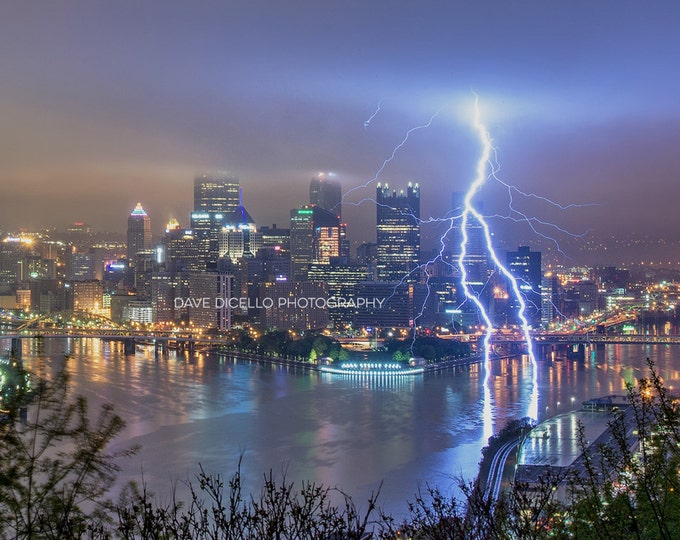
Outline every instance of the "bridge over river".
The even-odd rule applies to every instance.
[[[56,328],[28,328],[30,329],[0,331],[0,338],[15,340],[41,338],[96,338],[119,341],[125,344],[126,353],[133,354],[137,344],[147,344],[156,346],[156,354],[164,354],[170,347],[193,353],[197,347],[226,346],[233,342],[228,337],[212,336],[205,336],[190,330],[165,332],[155,331],[89,328],[67,330]],[[680,344],[680,336],[635,334],[622,335],[616,334],[581,333],[536,333],[531,336],[533,349],[539,357],[560,356],[564,355],[578,357],[585,356],[585,349],[591,346],[610,344]],[[526,351],[526,343],[522,336],[515,334],[495,334],[490,341],[497,352],[501,351],[505,354],[520,354]],[[465,340],[469,341],[470,337],[466,335]]]
[[[147,344],[155,346],[156,354],[165,353],[171,345],[181,351],[194,352],[198,346],[214,346],[227,345],[234,342],[228,338],[198,335],[193,331],[173,332],[153,332],[137,330],[105,329],[76,329],[72,330],[43,328],[45,329],[30,329],[18,331],[0,332],[0,339],[12,339],[12,352],[17,350],[16,342],[23,339],[50,338],[95,338],[114,341],[119,341],[124,343],[126,354],[133,354],[137,344]]]
[[[531,336],[533,343],[538,345],[545,344],[680,344],[680,336],[670,335],[622,334],[570,333],[561,334],[551,333],[538,333]],[[495,335],[491,341],[495,344],[514,343],[518,344],[526,342],[522,337],[514,335],[509,336],[503,335]]]

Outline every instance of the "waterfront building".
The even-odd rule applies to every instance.
[[[355,297],[358,301],[354,319],[354,327],[359,328],[363,327],[396,328],[411,328],[415,325],[416,319],[421,313],[428,293],[426,285],[422,284],[399,282],[369,281],[355,284]]]
[[[284,253],[275,248],[267,247],[263,247],[257,251],[255,259],[263,261],[263,281],[290,281],[290,258],[288,253]]]
[[[175,321],[174,299],[177,288],[177,277],[168,271],[157,271],[152,273],[151,284],[151,301],[154,308],[154,322],[165,323],[171,323]],[[180,298],[184,295],[179,295]]]
[[[72,282],[70,288],[73,294],[72,301],[72,307],[73,311],[84,311],[107,316],[111,313],[103,308],[103,291],[102,282],[98,280],[88,280],[86,281],[78,281]]]
[[[151,297],[151,284],[152,274],[156,267],[153,250],[146,252],[141,252],[137,254],[134,269],[134,288],[139,298],[143,300],[149,300]]]
[[[125,291],[117,290],[110,296],[110,319],[116,323],[123,323],[123,310],[126,305],[137,298],[135,294]]]
[[[131,300],[122,307],[122,322],[130,322],[144,324],[155,322],[155,310],[151,301],[147,300]]]
[[[425,327],[438,326],[451,326],[454,322],[452,315],[452,310],[456,310],[457,315],[459,311],[460,303],[456,301],[457,294],[459,287],[457,279],[449,276],[430,276],[427,281],[427,285],[429,292],[422,314],[416,318],[416,325]]]
[[[281,330],[306,330],[326,328],[330,322],[327,305],[328,296],[328,289],[326,283],[305,281],[307,282],[267,282],[260,285],[259,301],[261,305],[262,323],[265,327]]]
[[[365,264],[351,264],[341,257],[331,259],[330,264],[310,264],[308,275],[309,281],[326,283],[329,298],[340,298],[350,301],[354,300],[356,292],[356,284],[370,279],[368,268]],[[353,323],[356,310],[338,305],[333,305],[328,310],[330,320],[337,326],[349,325]]]
[[[193,272],[188,274],[188,296],[181,298],[182,302],[178,303],[187,311],[189,323],[198,329],[217,329],[223,331],[231,328],[232,316],[232,311],[229,300],[233,295],[233,275],[222,272],[211,271]]]
[[[378,279],[382,281],[396,281],[415,282],[419,281],[419,274],[417,270],[419,263],[420,241],[420,193],[418,184],[409,183],[406,192],[390,191],[388,184],[378,184],[377,189],[376,219],[377,223],[377,271]]]
[[[31,306],[31,290],[26,288],[18,288],[15,294],[16,298],[16,308],[21,309],[26,311],[30,310]]]

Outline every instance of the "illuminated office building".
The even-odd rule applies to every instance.
[[[194,180],[194,207],[191,217],[191,227],[200,258],[205,264],[204,269],[216,270],[217,261],[219,254],[219,234],[223,227],[227,224],[230,217],[240,205],[240,194],[239,179],[236,175],[226,172],[206,172],[196,176]]]
[[[166,231],[165,244],[165,249],[166,267],[171,273],[190,272],[195,272],[205,270],[206,266],[205,261],[200,255],[198,247],[192,230],[176,229],[177,230]]]
[[[90,280],[86,281],[77,281],[71,283],[71,288],[73,292],[73,311],[85,311],[100,314],[110,315],[107,313],[103,313],[103,292],[102,283],[97,280]]]
[[[368,267],[362,264],[348,264],[342,257],[331,259],[330,264],[313,264],[309,266],[308,277],[309,281],[325,283],[328,289],[328,295],[332,298],[340,298],[350,303],[355,299],[356,284],[370,279]],[[333,304],[328,309],[329,318],[336,326],[349,325],[354,321],[355,309]]]
[[[195,246],[204,269],[209,269],[214,270],[219,256],[219,235],[226,222],[226,215],[218,212],[195,211],[191,213],[191,230],[194,238]]]
[[[420,209],[420,196],[418,184],[409,183],[406,193],[394,191],[390,192],[388,184],[377,184],[377,269],[378,279],[382,281],[394,281],[415,282],[419,280],[417,269],[419,263],[420,241],[420,229],[419,225]]]
[[[240,194],[239,177],[227,172],[206,172],[196,176],[194,180],[194,212],[201,212],[220,213],[226,215],[230,215],[236,210],[240,203]]]
[[[291,260],[291,273],[294,281],[306,281],[310,264],[329,264],[332,257],[340,256],[341,232],[341,226],[338,217],[331,212],[317,206],[310,206],[306,205],[298,209],[291,210],[290,244]]]
[[[255,222],[245,208],[241,204],[227,220],[219,235],[219,257],[228,257],[233,263],[244,257],[254,257],[263,245],[262,234],[258,232]]]

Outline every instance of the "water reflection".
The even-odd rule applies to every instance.
[[[483,410],[482,414],[483,422],[483,436],[487,441],[493,434],[493,409],[491,401],[491,393],[489,385],[492,371],[491,366],[491,362],[487,354],[484,361],[483,395]]]
[[[626,382],[647,374],[646,357],[654,357],[659,374],[669,387],[680,385],[680,346],[611,345],[594,347],[584,360],[540,361],[534,364],[527,355],[412,377],[348,378],[238,360],[231,355],[177,356],[155,359],[152,349],[143,348],[127,358],[118,344],[93,340],[47,339],[39,346],[36,340],[24,344],[24,361],[29,370],[42,364],[53,370],[66,363],[75,392],[86,396],[94,406],[111,401],[128,424],[116,447],[122,448],[139,443],[143,448],[140,456],[123,464],[122,480],[139,479],[141,470],[150,488],[158,493],[167,493],[173,480],[193,478],[200,462],[206,470],[231,477],[241,456],[248,490],[259,489],[262,474],[271,469],[278,473],[285,468],[290,481],[308,480],[340,486],[363,502],[384,481],[381,499],[386,509],[404,509],[406,500],[425,482],[449,491],[456,476],[473,477],[488,437],[512,419],[564,412],[595,396],[625,392]]]

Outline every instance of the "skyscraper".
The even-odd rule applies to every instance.
[[[241,204],[226,221],[224,226],[219,234],[219,257],[228,257],[232,262],[236,262],[243,257],[254,257],[259,249],[263,247],[262,234],[257,231],[256,223],[244,207]]]
[[[239,178],[231,173],[223,172],[211,172],[197,175],[194,180],[194,210],[191,215],[191,227],[199,254],[208,269],[215,269],[219,255],[219,234],[230,216],[239,208],[240,202]]]
[[[127,259],[133,262],[138,252],[147,251],[152,250],[151,226],[149,217],[143,208],[140,202],[135,207],[128,218],[127,237]]]
[[[317,206],[304,206],[298,209],[291,210],[290,244],[291,260],[291,273],[294,281],[306,281],[309,265],[313,263],[329,264],[331,257],[336,257],[340,255],[341,236],[339,219],[335,214]]]
[[[531,251],[529,247],[525,246],[519,246],[516,252],[507,252],[507,263],[510,273],[515,277],[521,294],[523,295],[526,306],[526,310],[525,314],[529,323],[535,327],[539,327],[541,320],[541,308],[542,304],[541,289],[542,282],[541,255],[540,251]],[[520,303],[510,295],[510,303],[511,313],[515,313]]]
[[[419,225],[420,207],[419,188],[418,184],[409,183],[405,194],[402,189],[398,194],[395,190],[390,193],[388,184],[377,186],[377,269],[378,279],[382,281],[396,281],[415,282],[420,278],[414,270],[418,267],[420,247],[420,229]]]
[[[240,203],[239,177],[227,172],[207,172],[195,176],[194,182],[194,212],[200,212],[221,213],[226,216],[230,215],[236,210]]]
[[[331,212],[340,218],[342,214],[341,205],[342,207],[342,190],[340,182],[334,179],[334,173],[319,173],[317,176],[312,178],[310,184],[310,205],[319,207]]]

